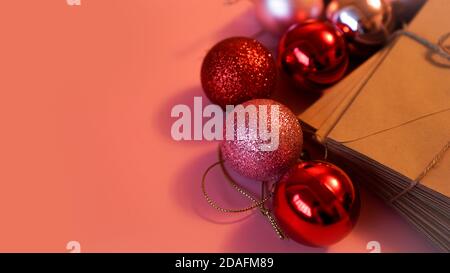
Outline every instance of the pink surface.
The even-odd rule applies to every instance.
[[[247,251],[262,252],[338,252],[342,251],[367,252],[366,245],[369,241],[379,241],[383,252],[400,251],[436,251],[428,242],[393,211],[367,192],[363,192],[361,218],[352,234],[339,243],[327,249],[314,249],[278,239],[265,219],[258,212],[238,222],[236,216],[220,215],[208,206],[200,193],[200,179],[204,169],[215,161],[217,143],[172,141],[169,128],[174,120],[170,116],[171,107],[180,103],[193,105],[193,96],[203,94],[199,85],[199,74],[202,57],[213,44],[223,38],[235,35],[251,35],[259,30],[251,11],[251,4],[246,1],[226,7],[221,0],[81,0],[82,6],[68,6],[65,0],[6,0],[1,2],[0,17],[1,42],[0,47],[0,217],[0,251],[44,251],[67,252],[66,245],[69,241],[79,241],[83,252],[99,251],[194,252],[212,251],[216,252]],[[221,201],[230,206],[245,205],[245,201],[229,189],[216,169],[209,177],[211,194],[222,193]]]

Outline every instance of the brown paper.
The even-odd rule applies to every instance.
[[[450,108],[450,68],[442,65],[438,65],[428,60],[429,51],[426,47],[406,37],[401,37],[396,43],[373,75],[345,111],[333,127],[328,137],[339,142],[345,142],[366,136],[366,138],[344,144],[346,146],[404,175],[412,180],[416,179],[450,139],[450,111],[442,112],[372,136],[368,136],[385,129],[399,125],[434,112]],[[417,16],[408,30],[434,42],[450,30],[450,0],[434,0],[428,2]],[[450,197],[450,156],[448,151],[441,162],[422,180],[422,184],[445,195]]]
[[[305,111],[299,115],[299,119],[313,128],[325,130],[336,120],[339,115],[341,105],[348,105],[348,101],[355,97],[358,87],[373,71],[384,55],[384,50],[377,53],[338,83],[324,91],[322,97],[318,100]]]

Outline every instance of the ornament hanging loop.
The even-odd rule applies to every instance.
[[[252,210],[259,207],[270,199],[273,196],[270,194],[262,198],[262,200],[258,201],[253,197],[246,191],[238,186],[235,182],[228,179],[228,174],[225,175],[232,186],[239,192],[245,196],[253,201],[253,204],[247,207],[240,209],[236,209],[224,208],[216,203],[208,194],[206,188],[206,178],[209,172],[215,167],[219,165],[223,168],[224,160],[215,163],[207,168],[203,175],[202,180],[201,186],[203,194],[209,205],[215,209],[221,212],[226,213],[241,213]]]
[[[278,235],[279,239],[283,240],[287,238],[283,231],[282,230],[279,226],[277,222],[273,216],[271,211],[267,208],[265,207],[264,202],[260,207],[260,211],[269,221],[277,235]],[[265,196],[266,182],[263,182],[262,184],[261,191],[261,195],[264,196]],[[272,190],[270,195],[273,195],[273,188],[275,187],[272,187]],[[274,185],[275,184],[271,185],[274,186]]]
[[[450,142],[449,140],[446,144],[432,160],[427,166],[423,172],[406,188],[402,191],[390,199],[389,202],[391,204],[398,200],[401,197],[409,192],[420,183],[421,180],[439,163],[444,155],[450,147]]]
[[[449,45],[445,45],[445,43],[450,37],[450,32],[449,32],[440,37],[440,39],[438,41],[438,46],[449,55],[450,55],[450,47]]]
[[[265,203],[272,198],[273,194],[273,187],[269,193],[265,194],[267,182],[261,182],[261,200],[258,201],[249,191],[245,189],[236,182],[231,176],[226,169],[224,165],[225,162],[222,158],[222,154],[219,148],[219,161],[213,164],[207,168],[202,177],[202,181],[201,186],[203,194],[209,205],[215,209],[221,212],[226,213],[241,213],[249,211],[254,209],[259,208],[260,212],[268,219],[272,227],[280,239],[285,239],[286,237],[281,229],[277,223],[270,210],[265,207]],[[249,199],[254,203],[247,207],[240,209],[235,209],[225,208],[219,205],[211,198],[207,192],[206,187],[206,178],[208,174],[212,169],[220,164],[220,166],[225,177],[231,186],[237,191]]]

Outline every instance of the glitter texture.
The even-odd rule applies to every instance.
[[[222,41],[215,45],[208,53],[203,62],[201,73],[201,80],[204,91],[210,100],[224,108],[227,105],[236,105],[251,99],[260,98],[268,98],[275,88],[277,72],[276,71],[276,65],[271,53],[259,42],[253,39],[242,37],[234,37]]]
[[[262,143],[268,143],[268,141],[262,141],[259,137],[255,140],[238,140],[236,137],[235,140],[224,140],[221,144],[221,150],[224,158],[227,162],[235,171],[244,176],[253,179],[264,181],[276,180],[281,176],[292,166],[296,163],[301,154],[303,141],[303,137],[300,125],[295,115],[285,106],[275,101],[268,99],[256,99],[244,103],[243,106],[254,105],[258,110],[260,105],[267,105],[267,123],[269,130],[275,125],[270,118],[271,107],[274,105],[279,105],[279,117],[278,121],[279,135],[279,144],[277,149],[273,151],[261,151],[259,148]],[[248,130],[248,121],[245,126]],[[229,113],[234,115],[234,112]],[[259,118],[259,111],[257,112]]]

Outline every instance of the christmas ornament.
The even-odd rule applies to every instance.
[[[322,0],[254,0],[257,17],[265,29],[266,29],[275,34],[281,34],[285,31],[292,25],[306,20],[312,18],[319,18],[322,14],[324,7]]]
[[[252,107],[256,111],[254,116],[250,116],[240,127],[238,119],[239,115],[237,109],[230,113],[227,120],[227,132],[229,128],[228,123],[229,119],[234,119],[236,126],[232,127],[238,129],[232,141],[228,138],[221,143],[221,150],[224,159],[235,171],[244,176],[252,179],[261,180],[268,180],[277,179],[286,172],[289,168],[295,164],[301,153],[303,140],[302,130],[296,117],[287,107],[275,101],[268,99],[257,99],[246,102],[242,106],[251,111]],[[251,120],[258,121],[258,130],[251,126]],[[267,129],[270,133],[270,137],[265,137],[260,133]],[[249,134],[259,132],[256,138],[250,139]]]
[[[266,98],[270,96],[275,87],[277,74],[275,62],[270,52],[260,43],[253,39],[242,37],[234,37],[222,41],[217,44],[209,51],[204,60],[201,70],[201,80],[204,91],[210,100],[224,108],[227,105],[235,105],[254,98]]]
[[[279,52],[278,61],[280,66],[293,81],[301,88],[307,90],[314,90],[321,89],[340,80],[346,71],[349,60],[346,44],[343,34],[337,27],[328,22],[323,22],[315,20],[309,20],[309,21],[299,24],[290,28],[282,38],[279,44]]]
[[[302,162],[293,167],[276,185],[273,200],[273,204],[274,214],[281,228],[287,236],[300,243],[313,246],[327,246],[337,242],[346,236],[352,229],[357,219],[359,212],[359,195],[357,190],[348,176],[340,169],[334,165],[321,161],[310,161],[308,162]]]
[[[335,24],[339,26],[346,35],[350,44],[351,52],[357,55],[364,55],[374,50],[387,41],[388,37],[393,32],[395,24],[391,3],[385,0],[332,0],[328,6],[326,12],[327,18]]]

